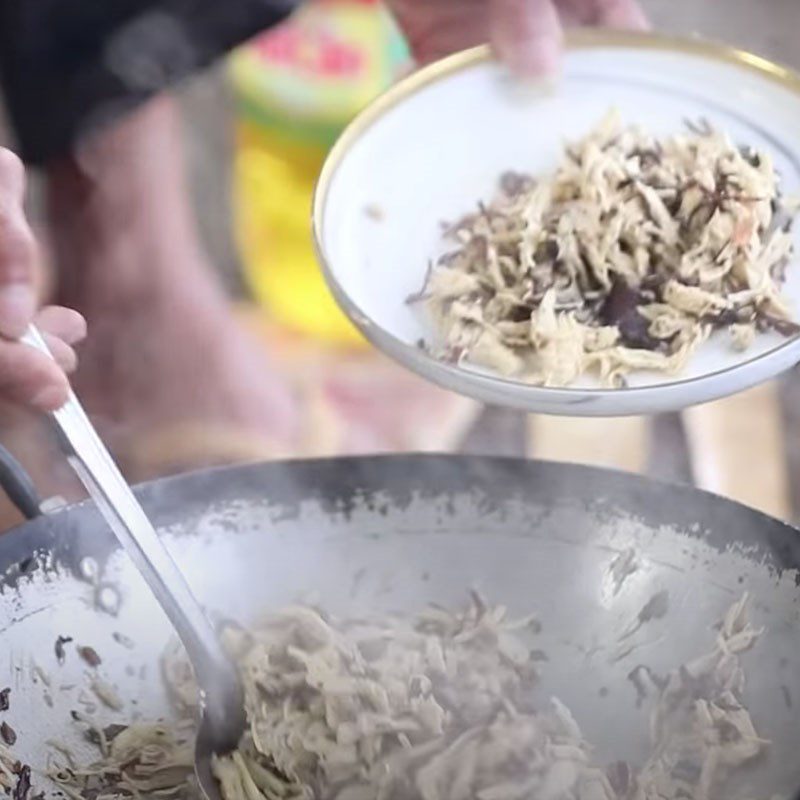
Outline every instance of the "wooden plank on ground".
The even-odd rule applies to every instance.
[[[649,420],[641,417],[609,418],[600,419],[545,416],[534,415],[529,418],[528,429],[528,455],[537,459],[563,461],[610,467],[633,472],[643,472],[647,465],[649,438]]]
[[[776,382],[772,382],[744,393],[685,411],[683,417],[695,483],[699,486],[780,518],[787,519],[791,516],[790,486],[784,445],[785,435]]]

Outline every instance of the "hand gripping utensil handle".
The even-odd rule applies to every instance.
[[[68,459],[90,496],[140,572],[176,630],[194,667],[204,712],[214,722],[224,723],[225,716],[230,716],[230,698],[238,693],[241,698],[241,686],[235,669],[222,648],[216,633],[178,568],[164,546],[151,523],[99,437],[71,389],[67,402],[51,415],[68,445]],[[35,327],[31,325],[21,341],[52,357],[43,337]],[[223,679],[227,686],[219,686]]]

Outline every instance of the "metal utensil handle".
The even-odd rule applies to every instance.
[[[23,466],[6,448],[0,445],[0,486],[17,509],[28,520],[32,520],[42,515],[42,502],[38,495],[32,480]]]
[[[72,451],[68,457],[73,468],[117,537],[126,550],[175,628],[198,672],[210,661],[219,668],[232,669],[215,632],[199,604],[95,430],[74,394],[70,391],[68,402],[52,415]],[[32,325],[21,340],[52,357],[42,335]],[[198,674],[196,678],[202,690],[213,676]]]

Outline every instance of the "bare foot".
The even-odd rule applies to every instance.
[[[91,141],[76,156],[48,166],[48,206],[54,256],[59,272],[59,301],[84,313],[90,330],[74,385],[90,413],[124,461],[125,442],[137,443],[175,428],[205,432],[216,426],[249,432],[254,458],[260,441],[264,452],[290,450],[299,430],[294,394],[250,335],[238,327],[226,297],[206,263],[189,208],[177,113],[172,101],[163,97]]]
[[[231,445],[214,445],[207,464],[200,455],[191,466],[205,466],[218,461],[236,460],[237,447],[246,459],[248,449],[232,442],[236,437],[249,436],[252,458],[290,453],[297,435],[296,404],[290,386],[270,364],[264,351],[239,327],[224,304],[199,300],[193,291],[162,303],[154,303],[116,318],[106,310],[86,311],[92,335],[81,353],[81,365],[75,379],[76,390],[123,460],[126,453],[132,470],[136,461],[147,461],[148,446],[166,436],[175,448],[189,453],[193,444],[176,440],[175,436],[180,430],[185,437],[208,436],[213,429],[229,432]],[[168,454],[153,459],[161,462]]]
[[[450,451],[458,446],[480,413],[480,405],[471,400],[443,390],[420,378],[371,349],[347,352],[321,346],[278,329],[258,313],[241,309],[241,317],[286,374],[292,375],[303,391],[303,454],[312,457],[333,455],[420,451]]]

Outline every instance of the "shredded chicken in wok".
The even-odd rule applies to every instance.
[[[440,342],[420,344],[448,361],[471,363],[542,386],[567,386],[585,374],[595,374],[606,386],[623,387],[631,371],[681,372],[694,350],[716,330],[727,329],[733,348],[746,349],[759,331],[774,330],[788,336],[800,332],[779,294],[785,269],[793,254],[791,227],[796,208],[781,197],[778,177],[768,154],[742,149],[707,124],[690,126],[685,134],[659,139],[633,127],[624,127],[614,112],[580,142],[566,148],[565,157],[553,176],[539,180],[516,174],[503,175],[496,200],[446,230],[457,246],[430,269],[424,288],[409,302],[423,302],[440,336]]]
[[[242,670],[250,728],[236,754],[218,760],[215,767],[225,800],[379,800],[708,800],[729,772],[757,757],[765,747],[740,699],[744,680],[739,655],[753,646],[760,634],[746,619],[746,597],[731,608],[720,625],[711,651],[662,678],[645,669],[650,702],[651,755],[644,765],[598,764],[574,716],[560,700],[539,695],[535,655],[529,638],[538,631],[535,619],[509,620],[503,608],[488,606],[475,594],[467,608],[455,613],[436,606],[414,617],[336,620],[311,607],[294,607],[268,617],[250,631],[231,632],[228,643]],[[75,800],[150,796],[192,798],[191,720],[196,696],[190,668],[177,647],[165,658],[164,675],[188,721],[183,727],[138,723],[101,730],[80,718],[102,755],[97,764],[83,769],[68,755],[55,754],[52,778]]]

